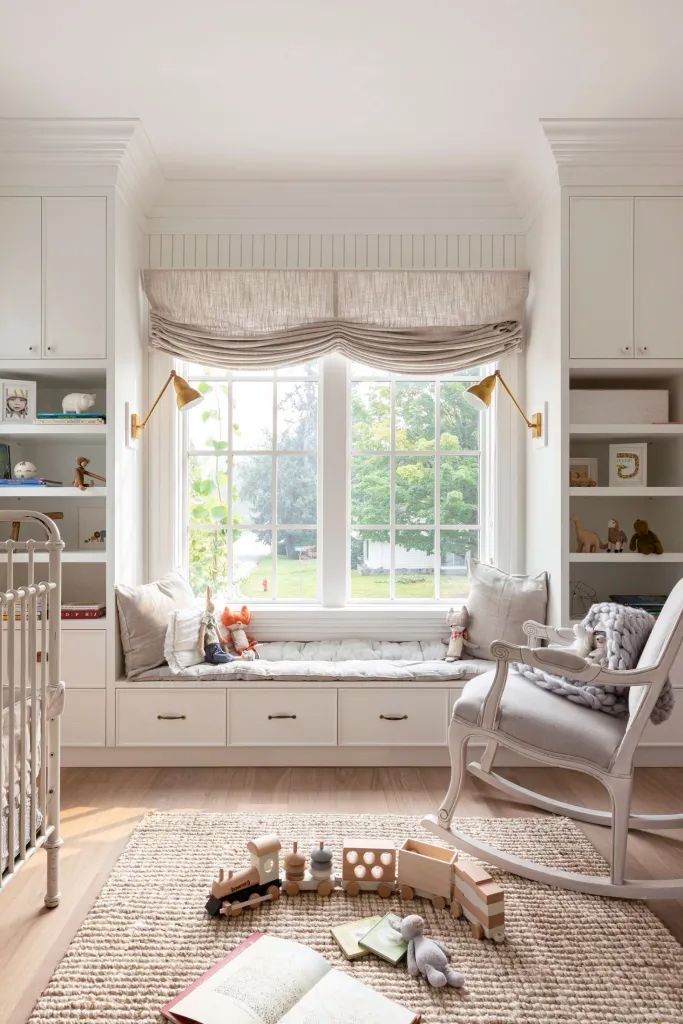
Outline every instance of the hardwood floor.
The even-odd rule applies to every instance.
[[[205,810],[383,812],[419,815],[435,809],[446,788],[448,773],[444,768],[182,768],[176,769],[65,769],[62,786],[64,844],[61,863],[62,904],[56,911],[43,910],[45,854],[37,854],[0,896],[0,1024],[22,1024],[91,905],[137,821],[149,809],[201,808]],[[630,833],[628,873],[633,876],[683,876],[683,831],[656,834]],[[505,774],[516,781],[558,797],[605,808],[606,802],[598,784],[576,773],[543,769],[508,769]],[[634,809],[658,813],[682,809],[683,769],[639,769],[636,779]],[[498,796],[487,786],[469,778],[458,807],[458,816],[495,816],[518,817],[543,813]],[[683,944],[683,902],[653,902],[652,908]],[[609,835],[604,828],[584,825],[585,832],[603,854],[608,852]]]

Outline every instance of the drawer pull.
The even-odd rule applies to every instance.
[[[381,713],[378,717],[382,720],[391,721],[400,721],[408,719],[408,714],[390,714],[386,715]]]
[[[295,720],[297,718],[297,714],[279,713],[275,714],[268,714],[268,720],[272,720],[289,719]]]
[[[177,713],[170,713],[166,714],[158,714],[157,717],[158,720],[186,720],[187,716],[185,714]]]

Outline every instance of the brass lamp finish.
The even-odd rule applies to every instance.
[[[195,389],[189,385],[187,381],[172,370],[145,418],[142,421],[137,413],[131,414],[130,427],[130,434],[132,439],[136,440],[140,437],[150,418],[172,380],[176,394],[176,403],[179,410],[186,411],[203,400],[203,396]]]
[[[470,405],[478,409],[490,407],[491,402],[496,384],[500,382],[528,427],[533,438],[542,438],[542,414],[539,412],[532,414],[531,419],[527,417],[499,371],[497,370],[492,374],[486,377],[466,390],[465,394],[468,399]]]

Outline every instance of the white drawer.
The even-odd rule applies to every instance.
[[[255,690],[230,690],[229,743],[236,746],[304,746],[337,745],[336,689],[290,689],[279,688]]]
[[[427,689],[412,690],[404,689],[359,689],[339,690],[339,742],[341,746],[366,745],[378,746],[395,745],[446,745],[449,695],[447,690]]]
[[[61,657],[61,665],[60,674],[67,688],[104,688],[106,684],[106,632],[102,630],[76,630],[62,630]]]
[[[62,746],[105,746],[105,692],[100,689],[75,689],[66,693],[64,711],[61,717],[61,738]]]
[[[116,703],[117,725],[117,746],[224,746],[226,742],[226,695],[224,690],[159,689],[118,690]]]

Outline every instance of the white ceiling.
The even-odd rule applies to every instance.
[[[275,179],[475,179],[540,180],[553,163],[538,122],[539,117],[683,116],[683,0],[243,0],[5,0],[0,5],[0,117],[140,117],[168,178]]]

